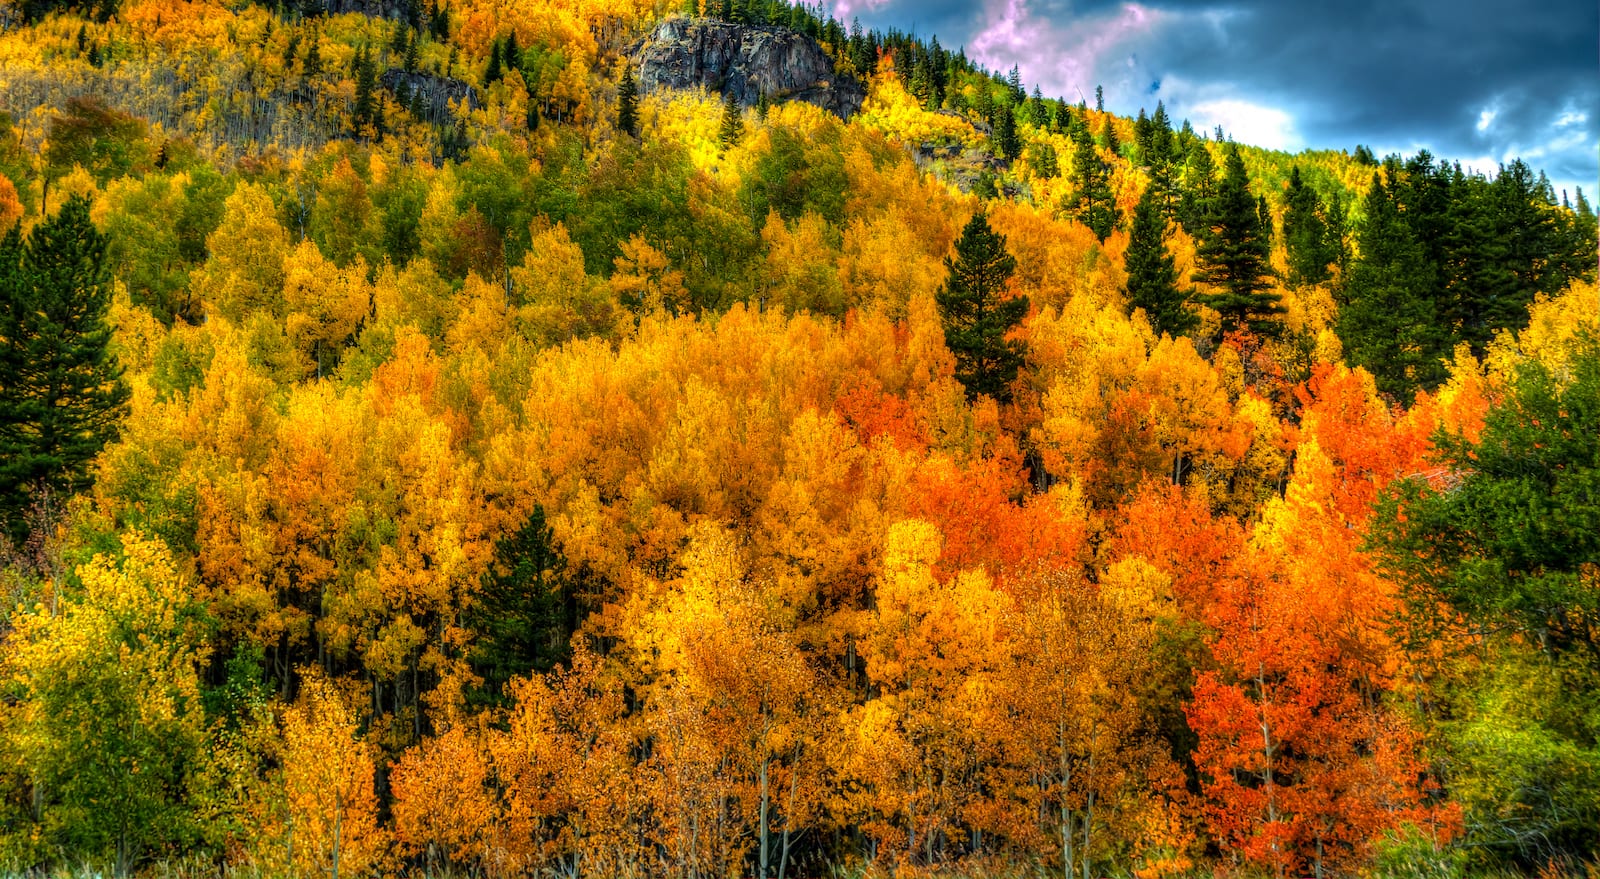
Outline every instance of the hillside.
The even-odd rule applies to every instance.
[[[1600,861],[1600,302],[1594,210],[1518,160],[1487,177],[1420,155],[1256,150],[1148,107],[1133,118],[1044,96],[931,40],[851,26],[776,0],[713,0],[692,10],[649,0],[296,0],[288,5],[198,0],[0,0],[0,580],[9,608],[0,649],[0,871],[202,876],[761,876],[1583,875]]]

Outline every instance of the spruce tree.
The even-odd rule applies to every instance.
[[[502,63],[506,71],[520,70],[522,66],[522,56],[514,28],[508,35],[504,43],[501,53]]]
[[[1290,283],[1298,286],[1319,284],[1331,278],[1329,268],[1336,258],[1332,248],[1326,214],[1316,190],[1303,182],[1298,166],[1292,168],[1286,196],[1286,208],[1284,218],[1284,237],[1287,254]]]
[[[724,96],[722,119],[719,132],[719,143],[724,151],[739,143],[743,136],[744,129],[741,108],[731,89]]]
[[[1092,230],[1100,241],[1104,242],[1114,229],[1118,220],[1114,196],[1110,186],[1110,167],[1100,156],[1085,126],[1080,124],[1074,130],[1075,150],[1073,180],[1075,187],[1071,209],[1073,216]]]
[[[1177,288],[1178,276],[1174,259],[1165,244],[1167,221],[1161,207],[1159,195],[1152,185],[1146,189],[1134,212],[1129,246],[1126,255],[1128,301],[1130,308],[1142,308],[1154,331],[1175,336],[1186,335],[1199,325],[1199,317],[1187,307],[1188,296]]]
[[[1006,287],[1016,268],[1015,258],[1007,251],[1005,238],[991,229],[981,209],[969,220],[955,246],[955,255],[946,258],[947,280],[937,295],[948,348],[956,358],[956,376],[972,399],[984,394],[1000,402],[1009,401],[1011,384],[1023,362],[1022,342],[1005,338],[1027,313],[1029,303],[1025,296],[1005,297]]]
[[[1270,234],[1263,226],[1256,199],[1250,195],[1248,177],[1237,145],[1229,142],[1224,172],[1200,237],[1197,258],[1200,267],[1193,279],[1212,287],[1211,292],[1201,294],[1201,301],[1221,314],[1223,331],[1247,329],[1260,335],[1275,336],[1279,329],[1278,316],[1285,313],[1279,295],[1271,291],[1269,258]]]
[[[618,92],[618,129],[630,136],[637,136],[638,132],[637,107],[638,103],[638,90],[631,64],[625,60]]]
[[[1434,307],[1430,273],[1421,247],[1400,211],[1392,189],[1377,174],[1364,203],[1366,220],[1359,236],[1361,259],[1354,264],[1344,286],[1337,328],[1348,361],[1371,372],[1379,390],[1407,403],[1418,388],[1431,388],[1444,378],[1442,359],[1449,351],[1449,336]]]
[[[397,58],[404,57],[409,31],[403,22],[396,20],[388,47],[389,56]]]
[[[0,243],[0,520],[17,537],[30,496],[39,489],[74,492],[89,484],[89,464],[104,445],[114,438],[130,394],[109,347],[112,333],[105,320],[111,297],[107,266],[108,239],[90,221],[88,200],[75,195],[51,218],[34,227],[25,244],[18,225]]]
[[[357,134],[361,134],[364,127],[376,122],[377,99],[374,93],[375,85],[374,71],[365,46],[359,48],[354,61],[354,70],[355,90],[352,117],[353,126]]]
[[[491,46],[491,50],[483,82],[485,87],[503,78],[501,47],[497,39]]]
[[[1114,157],[1120,156],[1121,146],[1113,122],[1113,117],[1108,115],[1104,117],[1101,134],[1101,142],[1105,149]]]
[[[1009,162],[1017,159],[1021,153],[1021,143],[1017,133],[1012,107],[1002,103],[995,107],[994,143],[996,153]]]
[[[1182,194],[1178,208],[1178,220],[1183,227],[1192,237],[1199,238],[1211,211],[1216,192],[1215,166],[1208,144],[1203,140],[1196,140],[1188,153]]]
[[[1450,185],[1450,199],[1443,227],[1444,237],[1439,278],[1443,288],[1435,293],[1437,321],[1452,334],[1451,344],[1466,341],[1476,356],[1481,357],[1497,326],[1495,318],[1485,306],[1498,300],[1518,301],[1516,280],[1506,265],[1506,242],[1496,215],[1490,183],[1481,176],[1457,172]],[[1362,263],[1371,259],[1363,252]],[[1511,319],[1516,315],[1503,315],[1501,319]]]

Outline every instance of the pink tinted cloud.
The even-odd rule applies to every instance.
[[[861,14],[875,11],[889,4],[892,0],[836,0],[831,5],[831,15],[848,25],[852,18]]]
[[[1092,96],[1095,85],[1103,83],[1109,86],[1127,76],[1123,70],[1131,61],[1133,49],[1165,23],[1166,14],[1131,2],[1114,11],[1095,15],[1062,14],[1043,16],[1031,8],[1027,0],[987,0],[985,7],[986,24],[970,44],[969,56],[991,69],[1007,70],[1014,64],[1021,66],[1025,81],[1036,81],[1049,93],[1073,99]]]

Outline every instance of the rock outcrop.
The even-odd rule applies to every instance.
[[[435,124],[453,123],[456,117],[452,109],[452,103],[469,110],[477,109],[480,105],[475,89],[469,84],[461,80],[418,72],[407,72],[398,68],[392,68],[383,72],[380,79],[381,85],[397,97],[405,96],[409,102],[420,103],[425,120]]]
[[[847,120],[859,109],[866,95],[863,86],[851,76],[837,75],[832,62],[816,41],[787,28],[744,25],[675,15],[662,22],[628,53],[638,67],[641,90],[706,88],[712,92],[731,96],[743,106],[755,106],[763,93],[770,101],[801,100],[823,108]]]

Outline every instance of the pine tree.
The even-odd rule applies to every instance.
[[[1156,190],[1164,213],[1168,219],[1176,219],[1177,209],[1177,195],[1174,182],[1175,166],[1180,155],[1173,131],[1163,103],[1159,102],[1151,121],[1150,154],[1144,159],[1148,167],[1152,185]]]
[[[1070,212],[1081,222],[1092,230],[1100,241],[1104,242],[1114,229],[1118,220],[1113,193],[1110,186],[1110,167],[1100,156],[1085,126],[1079,124],[1073,134],[1075,143],[1074,176],[1075,190]]]
[[[725,92],[722,117],[719,133],[719,144],[725,150],[737,144],[742,140],[744,129],[741,108],[732,91]]]
[[[1016,125],[1012,109],[1004,104],[998,104],[995,111],[994,142],[996,152],[1008,162],[1017,160],[1021,153],[1021,143],[1017,133]]]
[[[625,60],[618,92],[618,129],[629,136],[638,136],[637,106],[638,102],[638,90],[631,64]]]
[[[1197,258],[1200,268],[1193,280],[1210,285],[1212,292],[1201,294],[1201,301],[1221,314],[1223,331],[1246,329],[1261,335],[1276,336],[1279,326],[1276,317],[1284,312],[1280,295],[1270,291],[1269,231],[1263,228],[1257,202],[1250,194],[1248,177],[1237,144],[1229,143],[1222,177],[1200,236]]]
[[[377,103],[375,92],[375,79],[373,66],[368,55],[367,48],[364,46],[358,49],[354,62],[355,92],[352,113],[353,129],[359,135],[364,127],[375,122]]]
[[[435,40],[441,42],[448,40],[450,34],[449,15],[448,9],[435,4],[429,18],[429,30]]]
[[[1475,355],[1481,357],[1496,328],[1496,318],[1484,307],[1499,300],[1517,301],[1516,280],[1506,265],[1506,241],[1496,214],[1491,184],[1480,175],[1467,175],[1458,171],[1452,177],[1448,207],[1443,224],[1442,258],[1437,278],[1440,289],[1435,293],[1436,319],[1452,334],[1452,343],[1464,341],[1470,345]],[[1501,315],[1501,320],[1513,319],[1516,315]],[[1371,260],[1363,252],[1363,263]]]
[[[468,695],[470,701],[501,705],[509,702],[505,687],[514,677],[546,672],[568,658],[568,648],[579,610],[567,568],[542,509],[538,506],[519,530],[497,542],[494,565],[482,576],[482,588],[466,619],[478,636],[467,658],[484,683]]]
[[[402,64],[404,70],[408,73],[412,73],[416,71],[419,61],[418,46],[419,38],[413,33],[407,41]]]
[[[984,394],[1002,403],[1011,399],[1010,385],[1023,361],[1022,342],[1005,337],[1026,315],[1029,305],[1026,296],[1005,297],[1006,287],[1016,268],[1015,258],[1007,251],[1005,238],[991,229],[981,209],[969,220],[955,246],[955,255],[945,258],[948,277],[937,296],[948,346],[956,360],[956,376],[972,399]]]
[[[1331,245],[1326,213],[1315,189],[1303,182],[1298,166],[1292,168],[1286,196],[1286,208],[1284,218],[1284,238],[1287,254],[1290,283],[1298,286],[1319,284],[1331,278],[1329,268],[1336,256]]]
[[[1095,107],[1097,111],[1104,112],[1103,87],[1102,85],[1097,85],[1095,89]]]
[[[1131,308],[1142,308],[1154,331],[1179,336],[1192,332],[1199,323],[1199,317],[1187,307],[1188,296],[1177,288],[1178,276],[1174,259],[1165,244],[1167,221],[1161,207],[1159,196],[1153,187],[1148,187],[1134,210],[1130,241],[1126,256],[1128,301]]]
[[[407,43],[408,30],[402,21],[396,21],[388,48],[390,56],[396,58],[403,57]]]
[[[109,347],[112,333],[106,321],[111,295],[106,262],[108,240],[90,221],[88,200],[75,195],[51,218],[34,227],[25,245],[18,225],[0,243],[0,517],[15,537],[31,493],[41,488],[72,492],[89,484],[89,463],[116,434],[118,421],[125,412],[129,391]]]
[[[1101,142],[1106,151],[1114,157],[1119,156],[1121,151],[1121,145],[1115,130],[1112,116],[1106,115],[1103,120],[1101,135]]]
[[[522,66],[522,55],[514,28],[508,35],[504,43],[501,53],[502,64],[507,72],[520,70]]]
[[[500,43],[497,39],[492,44],[488,63],[482,84],[487,86],[503,78],[501,48]]]
[[[1449,352],[1450,338],[1434,306],[1430,272],[1420,246],[1402,214],[1392,188],[1385,185],[1380,175],[1376,175],[1364,203],[1366,219],[1358,240],[1362,258],[1353,265],[1345,285],[1337,327],[1348,360],[1369,370],[1380,390],[1406,402],[1418,388],[1431,388],[1444,378],[1442,360]]]

